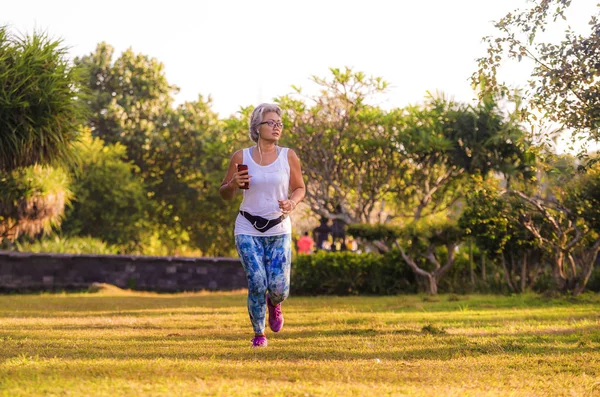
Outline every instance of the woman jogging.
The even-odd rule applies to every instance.
[[[265,332],[265,320],[267,308],[269,315],[269,327],[274,332],[280,332],[284,322],[281,304],[289,295],[291,262],[291,235],[292,229],[289,215],[305,195],[305,188],[299,159],[294,151],[277,145],[283,131],[282,110],[275,104],[261,104],[252,112],[249,129],[250,137],[257,145],[236,151],[233,155],[225,177],[219,191],[222,198],[230,201],[238,190],[243,192],[243,199],[235,224],[234,233],[237,250],[248,279],[248,309],[254,333],[251,346],[258,347],[268,346]]]

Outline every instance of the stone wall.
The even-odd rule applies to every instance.
[[[106,255],[39,254],[15,252],[0,252],[0,292],[24,291],[85,289],[95,282],[112,284],[122,288],[166,292],[210,290],[230,290],[247,288],[247,280],[239,259],[235,258],[197,258]]]

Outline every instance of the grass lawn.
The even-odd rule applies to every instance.
[[[171,295],[127,292],[109,288],[97,293],[22,295],[0,295],[0,396],[52,395],[151,396],[171,395],[176,396],[365,396],[369,395],[454,396],[600,396],[600,295],[585,295],[576,299],[549,299],[533,295],[508,297],[443,295],[433,298],[421,296],[367,297],[293,297],[284,303],[285,327],[278,335],[268,331],[269,347],[254,350],[249,346],[252,334],[247,312],[245,292],[181,294]]]

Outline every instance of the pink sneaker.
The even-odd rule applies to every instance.
[[[283,326],[284,322],[283,315],[281,309],[281,304],[274,305],[272,304],[269,296],[267,294],[267,306],[269,315],[268,320],[270,329],[274,332],[279,332]]]
[[[266,336],[262,335],[264,336],[255,336],[252,340],[252,347],[266,347],[268,344]]]

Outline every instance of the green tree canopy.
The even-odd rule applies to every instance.
[[[128,50],[113,60],[113,48],[105,43],[101,43],[93,54],[76,59],[76,63],[84,67],[87,72],[86,84],[92,93],[86,102],[90,109],[89,125],[94,136],[100,137],[108,144],[119,143],[127,147],[127,155],[136,165],[136,171],[146,187],[154,209],[149,217],[160,241],[169,254],[179,254],[185,247],[200,248],[205,255],[229,255],[235,251],[230,234],[230,228],[235,215],[234,205],[223,204],[218,195],[218,189],[236,140],[241,120],[221,120],[211,108],[211,99],[200,96],[196,101],[189,101],[174,107],[173,94],[177,93],[177,88],[169,84],[166,78],[163,65],[156,59]]]
[[[501,264],[506,283],[512,292],[522,292],[533,287],[538,277],[544,269],[543,262],[544,249],[529,231],[523,227],[521,221],[525,216],[534,218],[539,225],[543,222],[541,215],[531,211],[530,207],[520,199],[512,195],[504,194],[506,190],[500,188],[500,181],[495,178],[483,179],[479,176],[474,176],[475,182],[471,184],[473,189],[466,196],[466,206],[459,220],[459,224],[467,236],[472,236],[477,246],[485,251],[487,257]]]
[[[408,166],[405,172],[399,176],[395,199],[396,205],[403,217],[416,220],[426,216],[447,211],[458,200],[464,197],[469,181],[468,175],[479,174],[487,177],[492,171],[503,173],[507,178],[511,176],[528,178],[533,174],[535,157],[525,131],[516,121],[514,114],[505,114],[496,101],[488,97],[475,106],[458,103],[439,95],[439,97],[431,97],[423,104],[396,110],[396,132],[392,140]]]
[[[156,59],[145,55],[135,53],[129,48],[113,61],[114,48],[104,42],[99,44],[94,52],[86,56],[75,58],[74,63],[85,71],[85,85],[90,91],[90,95],[85,99],[90,111],[88,123],[93,135],[102,139],[108,144],[119,142],[127,147],[128,156],[143,172],[148,162],[146,158],[158,149],[153,145],[160,130],[160,125],[173,102],[173,95],[178,89],[168,83],[164,70],[164,65]]]
[[[392,192],[398,219],[394,223],[402,224],[405,234],[410,230],[414,231],[409,237],[396,238],[393,243],[400,251],[404,260],[417,275],[425,279],[430,293],[437,294],[437,284],[448,272],[455,258],[454,250],[459,243],[461,234],[456,225],[461,209],[458,201],[463,199],[470,186],[470,175],[488,176],[493,171],[530,177],[534,170],[532,164],[534,159],[525,133],[512,116],[503,113],[496,102],[488,98],[476,106],[460,104],[440,96],[429,98],[424,104],[395,110],[389,113],[394,132],[390,145],[394,150],[396,158],[404,165],[402,172],[394,173]],[[391,248],[387,240],[387,244],[378,244],[379,248],[385,250]],[[446,258],[443,262],[436,256],[445,251]],[[433,227],[429,227],[433,222],[439,222]],[[426,262],[419,260],[426,257]]]
[[[280,97],[277,101],[285,112],[284,121],[288,134],[284,134],[284,142],[294,149],[301,159],[307,187],[306,200],[316,214],[329,218],[340,218],[348,224],[359,222],[371,223],[380,218],[383,201],[390,190],[392,179],[402,166],[395,149],[390,143],[394,128],[392,121],[381,109],[370,104],[374,96],[385,91],[387,83],[380,78],[367,76],[363,73],[348,69],[331,69],[331,79],[313,77],[313,81],[321,88],[320,94],[307,98],[302,98],[300,88],[294,87],[297,95]]]
[[[568,26],[563,40],[558,43],[551,43],[541,40],[542,33],[549,27],[564,19],[572,0],[535,0],[529,9],[510,12],[495,24],[498,34],[483,38],[487,43],[487,55],[478,59],[478,69],[473,75],[472,80],[474,85],[480,88],[480,93],[483,97],[491,92],[508,94],[510,89],[504,82],[498,79],[498,72],[505,60],[531,60],[534,65],[524,93],[527,106],[520,109],[523,115],[533,121],[541,114],[540,120],[550,120],[570,129],[576,134],[588,135],[597,141],[600,140],[600,85],[598,81],[600,74],[600,4],[596,5],[596,12],[589,17],[589,33],[578,34]]]
[[[92,137],[89,131],[82,136],[82,141],[76,146],[81,160],[81,169],[77,170],[73,185],[74,201],[66,213],[66,218],[62,225],[62,233],[68,236],[92,236],[114,245],[118,245],[130,251],[140,244],[150,229],[148,214],[152,209],[143,183],[135,171],[135,166],[126,158],[126,149],[122,144],[105,145],[101,139]]]
[[[572,161],[571,166],[552,174],[536,190],[528,192],[512,189],[507,192],[520,199],[528,209],[519,218],[521,225],[528,230],[547,253],[556,287],[559,291],[580,294],[584,290],[594,268],[597,255],[600,250],[600,233],[597,221],[600,211],[597,197],[600,178],[600,169],[597,163],[586,172],[581,172]],[[560,169],[569,163],[559,158]]]

